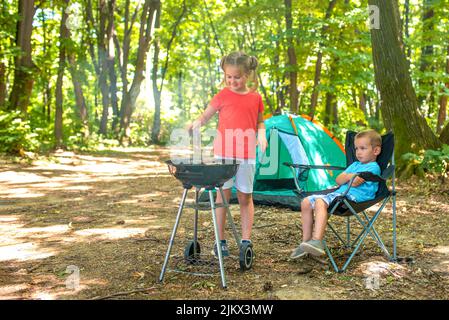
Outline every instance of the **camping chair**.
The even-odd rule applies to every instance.
[[[389,261],[397,261],[396,248],[396,204],[394,150],[394,134],[390,132],[382,137],[382,148],[381,153],[376,160],[380,167],[381,171],[380,176],[367,172],[358,173],[349,181],[350,186],[357,175],[367,181],[379,182],[378,190],[374,199],[368,201],[355,203],[345,197],[351,187],[348,188],[342,196],[336,198],[329,206],[329,218],[333,215],[342,217],[346,217],[347,222],[346,231],[346,239],[342,238],[329,222],[328,225],[330,229],[344,246],[353,250],[345,262],[342,268],[338,267],[325,241],[323,241],[324,247],[332,265],[336,272],[344,272],[351,261],[358,251],[367,236],[370,235],[379,246]],[[391,256],[375,228],[374,224],[387,203],[392,198],[392,223],[393,255]],[[354,141],[356,132],[348,131],[346,137],[345,147],[346,153],[346,167],[357,161],[355,153]],[[283,163],[291,168],[302,170],[343,170],[346,168],[332,166],[314,165],[302,165],[287,163]],[[363,229],[356,239],[351,243],[350,217],[355,217]],[[365,210],[380,202],[380,207],[370,219]],[[391,191],[387,186],[386,182],[391,176]],[[332,189],[318,193],[327,193],[336,190]],[[297,191],[304,194],[304,190]],[[296,185],[300,184],[296,181]]]

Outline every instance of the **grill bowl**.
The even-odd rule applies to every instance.
[[[226,181],[230,179],[236,174],[238,167],[238,163],[216,162],[208,164],[202,163],[194,165],[190,159],[185,160],[179,160],[175,162],[171,160],[166,161],[170,172],[175,178],[182,182],[185,188],[190,188],[193,186],[199,188],[213,188],[222,186]]]

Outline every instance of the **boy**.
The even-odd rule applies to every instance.
[[[342,173],[336,179],[336,183],[341,186],[335,191],[331,193],[323,195],[313,195],[304,199],[301,204],[301,214],[303,233],[303,241],[292,253],[290,258],[295,259],[304,257],[308,254],[315,256],[320,256],[325,255],[324,246],[322,242],[327,224],[329,206],[336,197],[342,195],[348,188],[348,184],[355,173],[366,172],[371,172],[380,176],[380,168],[376,161],[377,157],[381,152],[382,137],[373,129],[357,133],[354,142],[357,161],[353,163]],[[356,177],[353,182],[352,186],[347,195],[348,199],[355,202],[361,202],[374,199],[376,193],[378,188],[378,183],[366,181],[360,177]],[[313,213],[315,213],[315,222],[314,220]]]

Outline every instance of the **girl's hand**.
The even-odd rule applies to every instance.
[[[197,120],[186,126],[186,129],[190,135],[191,134],[193,133],[193,130],[198,130],[201,126],[201,120],[197,119],[199,120]]]
[[[264,153],[265,153],[266,149],[268,145],[268,143],[265,134],[265,130],[262,131],[264,131],[263,134],[259,134],[257,138],[257,143],[259,146],[261,152]]]

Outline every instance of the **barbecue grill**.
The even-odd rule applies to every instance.
[[[195,188],[195,202],[193,206],[195,210],[193,240],[189,241],[185,247],[183,257],[185,265],[196,267],[201,267],[206,265],[216,267],[216,257],[208,261],[201,252],[201,248],[198,238],[198,214],[199,210],[211,210],[215,237],[215,243],[219,244],[219,236],[215,209],[221,207],[225,207],[227,212],[228,220],[231,227],[235,239],[240,249],[239,256],[241,270],[247,270],[251,268],[254,255],[251,244],[246,244],[240,245],[240,237],[237,231],[222,189],[223,184],[237,173],[238,165],[236,162],[228,163],[230,162],[198,163],[194,163],[189,159],[185,160],[171,161],[166,161],[170,173],[181,182],[184,188],[182,197],[166,254],[165,259],[159,279],[162,283],[169,261],[171,252],[189,189]],[[221,277],[222,288],[226,288],[226,280],[221,245],[217,245],[218,261],[218,265]],[[209,201],[210,207],[205,208],[199,201],[199,193],[202,189],[209,194]],[[217,204],[214,202],[213,191],[215,188],[221,194],[224,204]],[[210,274],[187,271],[185,267],[181,269],[177,268],[169,270],[197,275],[210,275]]]

